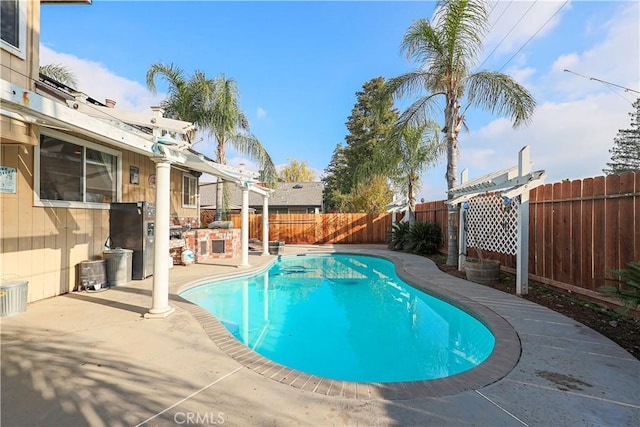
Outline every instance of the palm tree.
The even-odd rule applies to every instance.
[[[194,123],[202,130],[214,135],[217,143],[216,162],[226,164],[225,148],[227,141],[239,152],[258,162],[263,172],[263,178],[267,183],[275,182],[276,171],[272,159],[257,139],[250,133],[248,120],[239,107],[237,86],[234,79],[226,79],[224,75],[217,79],[208,79],[202,71],[196,71],[189,79],[185,76],[183,70],[173,64],[169,65],[155,63],[150,66],[146,78],[148,87],[152,92],[156,92],[155,78],[160,75],[169,85],[169,97],[161,103],[169,117]],[[221,219],[223,208],[223,186],[219,185],[217,190],[216,209],[216,221]]]
[[[173,64],[167,65],[159,63],[153,63],[146,74],[147,87],[155,94],[157,91],[155,81],[159,75],[168,85],[168,98],[163,101],[161,105],[165,111],[166,117],[193,123],[200,129],[206,129],[208,122],[209,107],[215,91],[214,80],[207,78],[203,72],[197,70],[189,79],[185,76],[183,70]],[[195,135],[196,129],[187,134],[187,138],[192,139]]]
[[[526,124],[532,117],[535,107],[535,101],[529,91],[507,75],[492,71],[472,71],[482,47],[482,40],[487,31],[489,15],[486,2],[469,0],[440,0],[432,22],[426,19],[416,20],[406,32],[400,48],[407,56],[420,64],[418,69],[389,80],[387,90],[396,97],[417,93],[422,94],[400,117],[399,122],[404,125],[420,122],[438,110],[437,102],[444,97],[444,123],[442,130],[447,150],[447,164],[446,177],[448,190],[456,186],[458,155],[458,135],[465,122],[465,115],[468,108],[474,106],[511,119],[514,127]],[[448,223],[449,242],[447,264],[456,266],[458,257],[456,209],[450,205]]]
[[[208,109],[207,120],[207,127],[215,137],[217,144],[216,161],[222,164],[226,163],[225,149],[228,142],[238,152],[258,161],[262,169],[262,180],[268,183],[274,183],[277,176],[277,171],[270,156],[256,137],[250,133],[248,118],[241,110],[239,106],[239,93],[235,79],[228,79],[222,74],[214,83],[214,96]],[[223,185],[218,185],[216,191],[216,221],[222,218],[224,191]]]
[[[402,194],[406,195],[408,204],[407,221],[411,223],[415,222],[415,210],[417,193],[420,187],[420,175],[429,168],[435,165],[438,159],[444,154],[445,146],[438,138],[439,126],[433,122],[424,122],[418,125],[410,125],[402,127],[396,132],[392,132],[385,144],[381,144],[374,154],[372,163],[365,165],[369,176],[371,172],[388,176]]]
[[[58,82],[66,85],[74,89],[77,87],[78,83],[77,79],[74,73],[69,70],[66,66],[59,64],[47,64],[39,66],[39,73],[44,75]]]
[[[432,121],[415,126],[403,127],[397,144],[392,144],[399,160],[396,173],[392,179],[407,196],[408,206],[408,222],[415,223],[415,210],[417,193],[420,187],[420,175],[434,165],[444,152],[446,147],[438,139],[438,126]]]

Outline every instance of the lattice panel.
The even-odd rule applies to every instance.
[[[504,199],[496,194],[491,195],[480,195],[470,199],[466,215],[467,246],[495,252],[515,255],[517,251],[517,214],[520,198]]]

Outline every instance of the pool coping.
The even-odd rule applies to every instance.
[[[325,251],[314,251],[313,255],[338,253],[343,254],[366,255],[385,259],[393,263],[399,277],[410,285],[455,306],[478,319],[491,331],[495,338],[494,349],[488,358],[477,367],[451,376],[437,379],[402,382],[376,383],[354,382],[330,379],[301,372],[277,363],[257,353],[236,339],[217,318],[204,309],[179,296],[179,294],[187,290],[212,281],[216,281],[254,275],[271,267],[277,261],[276,257],[259,268],[201,279],[180,286],[176,293],[176,304],[193,315],[213,342],[230,357],[245,367],[269,379],[303,390],[330,396],[363,399],[403,400],[421,397],[442,397],[482,388],[500,380],[513,370],[520,358],[522,347],[518,334],[508,321],[484,305],[449,289],[429,283],[426,279],[416,277],[407,271],[397,252],[386,253],[378,251],[361,250],[355,251],[329,250]],[[437,269],[432,273],[449,276]],[[421,260],[432,263],[429,259],[420,256]]]

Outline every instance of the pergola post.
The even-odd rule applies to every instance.
[[[528,294],[528,271],[529,219],[529,189],[527,185],[524,185],[524,190],[520,195],[520,203],[518,207],[518,221],[517,240],[518,244],[516,264],[516,295],[524,295]],[[524,146],[519,153],[518,172],[519,178],[528,175],[531,171],[530,150],[528,146]]]
[[[458,271],[464,271],[464,263],[466,259],[467,247],[465,224],[466,216],[466,210],[462,208],[459,208],[458,246]],[[468,169],[464,168],[461,173],[460,185],[464,185],[468,180]]]
[[[516,264],[516,295],[524,295],[528,294],[528,265],[529,227],[529,191],[527,190],[520,195],[520,203],[518,207],[518,218],[517,241],[518,246]]]
[[[241,188],[242,190],[242,199],[241,222],[241,261],[240,266],[243,267],[249,266],[248,258],[249,222],[248,218],[249,202],[249,191],[247,183],[243,183]]]
[[[263,243],[262,252],[263,256],[269,255],[269,223],[268,219],[269,211],[269,205],[268,203],[269,195],[264,195],[263,198],[262,221],[262,245]]]
[[[155,206],[154,241],[154,262],[152,296],[152,306],[147,314],[145,314],[145,318],[165,318],[176,310],[168,304],[169,292],[169,267],[168,263],[169,253],[170,194],[170,176],[171,162],[165,158],[156,158],[156,199]]]

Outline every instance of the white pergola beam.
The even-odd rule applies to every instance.
[[[152,147],[153,143],[151,135],[146,138],[118,128],[107,123],[72,109],[63,104],[1,79],[0,84],[0,92],[3,109],[19,113],[29,122],[44,127],[50,126],[79,133],[119,148],[150,156],[154,154]]]
[[[115,120],[130,124],[152,128],[155,127],[167,130],[171,132],[183,134],[196,128],[193,124],[189,122],[166,118],[150,114],[140,113],[100,106],[99,105],[87,104],[77,100],[67,100],[68,106],[78,111],[93,117],[109,120]]]

